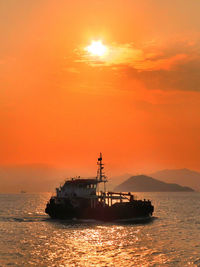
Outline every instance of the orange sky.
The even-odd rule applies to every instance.
[[[199,18],[200,2],[183,0],[166,1],[158,0],[129,0],[125,1],[95,0],[58,1],[52,0],[11,0],[0,2],[0,152],[0,165],[34,163],[45,163],[60,167],[73,168],[89,174],[95,170],[96,156],[102,151],[109,170],[114,173],[131,172],[149,172],[164,168],[179,168],[186,167],[200,171],[200,74],[200,22]],[[85,53],[84,48],[94,40],[99,39],[110,48],[110,56],[100,62],[92,61]]]

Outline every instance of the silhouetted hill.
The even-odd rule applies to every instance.
[[[175,183],[179,184],[183,186],[188,186],[193,188],[198,191],[200,191],[200,173],[198,172],[187,169],[171,169],[173,170],[165,169],[167,170],[162,170],[151,174],[151,176],[162,181],[170,183]]]
[[[126,180],[134,174],[127,173],[122,174],[124,175],[113,176],[109,177],[107,187],[106,186],[107,190],[111,190],[111,191],[118,185]]]
[[[195,191],[191,188],[187,187],[183,187],[177,184],[171,184],[163,182],[148,176],[144,175],[139,175],[137,176],[133,176],[131,177],[127,180],[119,185],[115,188],[115,191],[123,191],[142,192],[177,192],[186,191],[190,192],[191,191]]]

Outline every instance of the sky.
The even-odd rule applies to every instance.
[[[109,173],[148,173],[165,168],[188,168],[200,171],[200,59],[200,22],[199,18],[200,0],[175,0],[171,1],[155,0],[79,0],[73,1],[65,0],[0,0],[0,152],[0,165],[46,164],[60,168],[73,169],[89,175],[95,172],[97,155],[102,152]],[[100,40],[108,52],[100,57],[89,54],[86,49],[92,42]]]

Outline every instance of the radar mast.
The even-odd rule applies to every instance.
[[[102,162],[102,153],[100,153],[100,157],[98,159],[97,163],[98,167],[97,174],[97,180],[100,182],[105,182],[103,183],[107,182],[107,180],[104,171],[103,173],[104,165]]]

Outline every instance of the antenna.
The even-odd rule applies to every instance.
[[[98,159],[97,166],[98,164],[97,176],[97,180],[100,182],[105,182],[103,183],[107,182],[106,177],[103,171],[104,167],[104,164],[102,162],[102,153],[100,153],[100,155]]]

